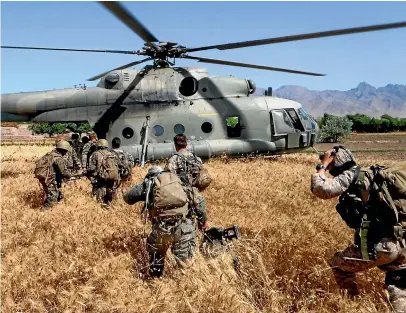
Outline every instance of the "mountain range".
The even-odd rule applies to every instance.
[[[377,88],[365,82],[361,82],[357,87],[347,91],[329,90],[320,91],[310,90],[304,87],[298,86],[283,86],[274,91],[274,96],[288,99],[296,101],[302,104],[307,111],[314,117],[321,117],[325,113],[341,116],[358,113],[367,115],[373,117],[379,117],[384,114],[388,114],[394,117],[406,117],[406,85],[392,84]]]

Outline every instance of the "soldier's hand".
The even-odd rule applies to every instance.
[[[198,229],[201,231],[205,231],[208,227],[209,226],[207,222],[201,223],[202,222],[198,222]]]
[[[327,167],[329,165],[334,161],[334,155],[332,155],[332,151],[334,150],[327,150],[324,154],[321,160],[322,164]]]

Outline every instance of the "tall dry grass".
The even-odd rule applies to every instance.
[[[215,181],[204,193],[208,204],[209,221],[211,225],[226,226],[239,223],[243,237],[235,243],[232,252],[210,260],[198,253],[191,267],[184,269],[177,268],[169,255],[164,278],[156,280],[146,280],[147,260],[144,244],[144,230],[148,233],[150,226],[143,224],[139,212],[140,206],[128,206],[119,198],[110,211],[103,211],[90,196],[90,183],[84,179],[64,185],[65,199],[48,213],[39,211],[42,199],[41,190],[33,175],[34,161],[52,147],[8,146],[2,148],[1,197],[2,213],[1,255],[2,269],[2,312],[230,312],[389,312],[383,289],[383,275],[377,269],[358,275],[362,297],[353,301],[340,295],[326,262],[336,250],[344,248],[352,239],[352,234],[335,211],[335,200],[324,201],[316,198],[309,191],[310,176],[317,161],[316,156],[301,154],[285,156],[278,159],[211,160],[206,164]],[[404,162],[364,155],[361,160],[363,164],[378,162],[406,169]],[[146,169],[135,168],[133,183],[137,182],[146,174]],[[239,268],[233,266],[233,256],[239,256]]]

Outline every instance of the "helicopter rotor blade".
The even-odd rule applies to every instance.
[[[240,42],[217,45],[214,45],[196,48],[186,49],[187,52],[191,52],[207,50],[214,49],[224,50],[241,48],[255,46],[294,41],[334,36],[376,31],[389,29],[406,27],[406,22],[397,22],[399,23],[382,24],[369,26],[350,28],[327,31],[295,35],[256,40]]]
[[[314,76],[324,76],[327,74],[323,74],[308,72],[279,68],[266,66],[258,65],[229,61],[213,59],[198,57],[186,55],[181,58],[183,58],[196,60],[199,62],[216,64],[233,66],[250,68],[267,70],[274,71],[284,72],[296,74],[300,74]]]
[[[116,50],[106,50],[86,49],[80,49],[60,48],[56,48],[40,47],[10,46],[1,46],[1,48],[10,49],[20,49],[39,50],[60,51],[64,51],[85,52],[92,52],[107,53],[128,54],[137,54],[137,52],[136,51]]]
[[[95,76],[86,80],[90,81],[93,81],[98,79],[104,76],[110,72],[116,70],[126,69],[126,68],[151,60],[153,60],[153,58],[147,58],[142,60],[133,62],[127,64],[113,69],[105,72],[101,74]]]
[[[99,1],[102,5],[120,20],[125,24],[134,32],[146,42],[146,43],[157,42],[159,41],[151,32],[126,9],[119,3],[115,1]]]

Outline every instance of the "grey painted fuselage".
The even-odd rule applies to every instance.
[[[174,152],[173,137],[178,133],[183,133],[190,139],[190,146],[199,156],[208,157],[225,153],[232,156],[253,153],[279,153],[295,151],[309,147],[316,141],[318,134],[317,124],[303,109],[299,103],[285,99],[268,96],[254,96],[251,81],[230,76],[220,77],[209,76],[205,68],[158,68],[146,67],[142,70],[127,70],[111,72],[101,79],[96,87],[78,88],[11,94],[2,94],[1,99],[2,120],[24,119],[36,122],[88,121],[94,127],[100,137],[105,137],[109,142],[116,137],[120,138],[123,149],[131,151],[135,158],[141,157],[145,121],[148,116],[150,129],[147,133],[147,150],[146,159],[156,159],[168,157]],[[227,127],[227,121],[230,117],[238,120],[239,132]],[[8,114],[5,119],[3,113]]]

